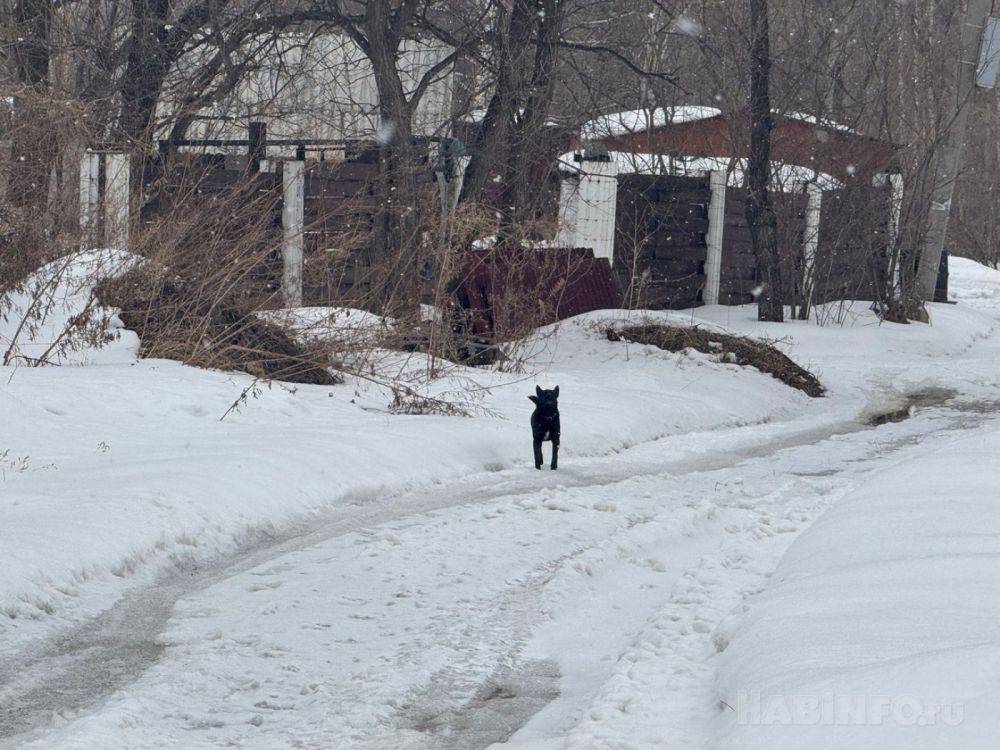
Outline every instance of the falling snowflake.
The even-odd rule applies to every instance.
[[[379,143],[383,145],[389,144],[392,140],[396,130],[394,122],[388,121],[384,121],[380,126],[376,137]]]
[[[693,37],[700,37],[702,33],[702,25],[693,19],[685,16],[679,16],[672,22],[671,29],[673,32]]]

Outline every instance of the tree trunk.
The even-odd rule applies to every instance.
[[[373,244],[377,262],[383,265],[378,301],[384,313],[418,320],[421,288],[421,213],[416,149],[413,142],[412,118],[414,103],[408,101],[397,64],[399,46],[402,40],[390,20],[391,9],[388,3],[378,1],[368,5],[364,28],[367,45],[365,51],[371,63],[378,94],[380,122],[379,151],[378,213],[375,218]]]
[[[529,49],[531,35],[538,18],[537,0],[513,0],[506,29],[499,28],[497,35],[500,41],[500,47],[497,54],[498,64],[497,78],[492,96],[473,142],[468,145],[471,158],[465,172],[460,199],[462,203],[475,201],[483,189],[490,174],[496,165],[500,154],[508,139],[508,134],[516,115],[523,91],[525,52]],[[497,16],[498,27],[502,26],[506,16],[498,7]]]
[[[47,126],[46,110],[50,103],[46,99],[49,85],[50,39],[52,4],[49,0],[16,0],[13,16],[18,40],[11,46],[11,55],[20,89],[14,108],[10,141],[13,168],[7,182],[7,198],[17,205],[39,211],[45,210],[49,191],[49,178],[57,156],[56,133]]]
[[[770,144],[772,127],[769,82],[771,61],[770,56],[768,13],[768,0],[749,0],[751,34],[749,103],[751,127],[749,157],[747,163],[747,196],[745,209],[752,247],[760,274],[761,289],[758,299],[758,319],[762,321],[782,322],[784,318],[780,261],[777,239],[776,217],[771,200],[769,187],[771,167],[770,160]]]
[[[940,145],[926,231],[921,242],[915,293],[919,301],[933,301],[935,292],[942,252],[945,244],[954,188],[962,163],[967,121],[971,100],[974,94],[979,45],[982,32],[992,7],[992,0],[969,0],[962,29],[956,86],[956,108]]]
[[[545,154],[540,152],[544,147],[540,140],[544,130],[554,90],[555,51],[562,22],[561,5],[552,0],[542,0],[532,69],[525,86],[528,96],[515,126],[508,129],[505,162],[503,209],[501,213],[505,227],[501,227],[500,233],[520,234],[522,226],[535,220],[537,199],[544,187],[544,181],[549,173],[542,166]]]
[[[120,89],[121,103],[119,122],[120,133],[130,146],[151,147],[156,107],[163,83],[174,61],[165,46],[168,34],[166,25],[169,19],[169,4],[167,0],[134,0],[132,4],[132,26],[127,45],[126,61]]]

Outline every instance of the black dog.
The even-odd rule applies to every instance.
[[[548,440],[552,442],[552,454],[551,469],[556,471],[560,438],[560,417],[558,406],[559,387],[549,390],[544,390],[536,385],[536,395],[527,397],[537,405],[531,416],[531,423],[535,464],[536,468],[540,470],[543,462],[542,449],[542,442]]]

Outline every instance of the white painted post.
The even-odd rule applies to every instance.
[[[117,249],[126,249],[129,243],[130,221],[130,156],[125,153],[112,153],[105,156],[105,170],[106,174],[104,194],[106,239],[108,246]]]
[[[805,224],[803,254],[803,277],[802,282],[803,302],[807,310],[811,306],[814,287],[815,263],[818,251],[821,220],[822,188],[812,181],[804,185],[807,196],[807,203],[805,215]]]
[[[91,249],[96,241],[99,215],[99,188],[100,154],[85,150],[81,158],[80,171],[80,223],[81,241],[83,249]]]
[[[282,253],[283,261],[282,290],[285,307],[302,307],[302,281],[304,244],[303,240],[304,226],[304,189],[305,185],[304,170],[305,164],[302,160],[284,161],[283,168],[283,196],[282,215],[283,237]]]
[[[577,214],[579,190],[579,177],[577,173],[570,175],[564,175],[560,183],[560,189],[558,215],[558,230],[556,240],[557,245],[563,247],[577,247],[576,235]]]
[[[710,184],[711,196],[708,210],[709,218],[708,232],[706,236],[707,251],[705,266],[705,288],[702,301],[707,305],[719,304],[720,296],[722,260],[725,218],[725,207],[727,184],[727,173],[722,170],[710,171]]]
[[[468,166],[471,162],[471,156],[460,156],[455,159],[455,175],[452,182],[449,210],[454,212],[457,207],[464,183],[465,172]]]
[[[591,247],[596,258],[606,258],[613,266],[614,244],[618,177],[618,167],[616,161],[585,160],[582,164],[578,195],[576,231],[576,246],[581,247]]]
[[[900,248],[897,243],[900,225],[902,207],[904,195],[904,182],[902,174],[894,173],[879,173],[874,176],[873,183],[874,187],[884,187],[888,182],[890,189],[890,207],[888,244],[892,251],[891,265],[894,269],[894,276],[893,281],[894,287],[897,291],[901,289],[902,281],[901,260],[899,256]]]

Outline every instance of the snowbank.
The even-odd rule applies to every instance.
[[[677,323],[699,323],[774,339],[795,361],[817,372],[830,390],[830,399],[814,400],[751,369],[724,364],[709,356],[608,342],[600,329],[608,319],[636,318],[627,311],[597,311],[543,330],[523,348],[531,363],[529,375],[457,368],[424,390],[445,399],[475,399],[476,418],[463,419],[432,415],[399,416],[389,413],[390,391],[357,378],[337,387],[255,385],[249,376],[200,370],[164,360],[135,360],[135,335],[123,330],[108,348],[78,352],[81,362],[100,363],[100,367],[0,368],[0,618],[0,648],[13,650],[42,632],[75,621],[113,603],[129,587],[142,583],[177,559],[205,559],[230,551],[251,539],[341,506],[481,472],[485,484],[501,470],[528,470],[532,464],[528,425],[533,387],[560,384],[563,419],[562,471],[571,470],[575,458],[613,454],[672,435],[793,419],[802,427],[853,419],[884,382],[902,390],[940,376],[939,362],[993,331],[994,319],[967,306],[934,305],[932,326],[879,326],[871,314],[859,310],[848,327],[758,323],[751,308],[708,307],[685,313],[656,313],[654,317]],[[397,358],[398,378],[418,384],[429,366],[423,358]],[[90,293],[80,285],[66,290],[66,315]]]
[[[722,651],[718,664],[718,694],[731,709],[721,711],[717,738],[719,748],[896,748],[991,747],[1000,733],[995,691],[1000,674],[1000,567],[996,563],[1000,533],[1000,504],[997,493],[996,457],[1000,451],[1000,433],[984,433],[926,451],[926,455],[876,474],[864,490],[837,504],[790,546],[766,590],[719,628],[714,637]]]
[[[97,306],[92,287],[101,279],[112,278],[129,270],[138,261],[138,257],[124,251],[109,249],[98,249],[76,253],[54,261],[40,269],[18,289],[4,296],[0,303],[0,363],[6,358],[12,364],[32,362],[40,358],[54,364],[100,364],[135,360],[138,349],[138,338],[133,332],[125,330],[113,311]],[[87,325],[74,326],[72,320],[85,313],[91,322]],[[101,340],[104,346],[94,346]]]
[[[969,259],[949,255],[949,298],[961,304],[984,309],[996,309],[1000,303],[1000,272]]]
[[[363,344],[372,342],[392,330],[392,321],[368,311],[353,308],[331,307],[301,307],[258,312],[256,316],[265,321],[278,325],[302,342],[320,342],[354,344]]]

